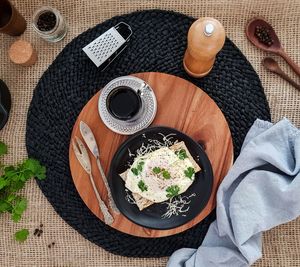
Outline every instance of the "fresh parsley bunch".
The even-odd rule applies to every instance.
[[[46,179],[46,168],[40,164],[40,162],[34,159],[25,159],[22,163],[15,166],[10,165],[6,166],[1,164],[0,167],[0,214],[2,213],[9,212],[13,221],[16,222],[20,221],[23,213],[27,207],[27,200],[23,197],[18,194],[18,191],[22,189],[27,181],[34,177],[40,180]],[[22,229],[15,234],[16,241],[25,241],[30,232],[26,229]],[[7,153],[7,147],[4,143],[0,141],[0,156],[1,156]]]

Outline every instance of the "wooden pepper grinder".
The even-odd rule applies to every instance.
[[[187,49],[184,56],[183,63],[184,67],[186,71],[190,76],[198,78],[205,76],[210,72],[212,68],[217,54],[223,46],[225,41],[225,30],[222,24],[217,20],[213,18],[208,17],[204,17],[197,20],[192,24],[189,30],[188,35],[188,44]]]

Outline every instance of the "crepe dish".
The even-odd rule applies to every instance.
[[[120,174],[125,183],[125,188],[131,191],[136,204],[140,211],[156,203],[160,203],[170,199],[183,193],[192,185],[195,179],[195,174],[201,170],[200,166],[196,162],[193,158],[183,140],[169,147],[163,147],[144,155],[135,157],[135,158],[131,166],[124,172]]]

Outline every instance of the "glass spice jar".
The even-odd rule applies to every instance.
[[[36,11],[33,17],[33,28],[38,35],[44,39],[49,42],[57,42],[63,39],[65,36],[68,30],[66,22],[64,18],[60,13],[59,11],[53,8],[45,6],[41,8]]]

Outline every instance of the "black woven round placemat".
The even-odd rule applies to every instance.
[[[79,196],[70,175],[68,153],[70,137],[73,125],[82,108],[95,93],[108,82],[116,77],[133,73],[151,71],[163,72],[179,76],[192,82],[203,89],[214,99],[225,115],[230,127],[234,144],[235,157],[238,155],[246,133],[256,118],[270,120],[269,108],[259,78],[249,63],[237,47],[228,39],[218,56],[213,70],[207,77],[200,79],[194,79],[188,76],[183,69],[182,60],[186,46],[186,37],[188,29],[194,19],[178,13],[156,10],[133,13],[113,18],[81,34],[65,47],[41,78],[35,90],[28,114],[26,138],[26,143],[29,156],[39,159],[47,168],[47,179],[43,181],[37,181],[41,189],[60,216],[86,238],[111,252],[127,256],[142,257],[156,257],[169,255],[177,249],[184,247],[196,247],[200,245],[208,229],[209,225],[215,217],[214,212],[193,228],[183,233],[168,237],[152,239],[133,237],[117,231],[105,225],[95,216],[89,210]],[[82,48],[102,33],[122,20],[130,25],[134,32],[128,48],[103,72],[99,71],[83,52]]]

